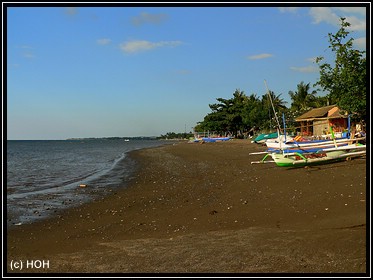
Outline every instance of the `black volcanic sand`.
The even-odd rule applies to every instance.
[[[130,156],[137,161],[140,167],[128,186],[115,191],[99,200],[65,211],[57,217],[27,225],[15,226],[7,231],[7,272],[50,273],[84,272],[95,273],[141,273],[352,273],[367,273],[366,181],[366,158],[360,158],[312,167],[292,168],[277,167],[274,163],[256,164],[250,163],[261,159],[264,155],[249,155],[250,152],[261,151],[265,148],[246,140],[233,140],[226,142],[200,144],[181,142],[160,147],[131,152]],[[35,262],[35,267],[26,267],[26,261],[43,260],[46,265],[40,268],[40,262]],[[22,270],[15,268],[15,262],[23,264]]]

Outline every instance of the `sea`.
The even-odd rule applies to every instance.
[[[83,204],[102,197],[113,192],[118,188],[123,188],[133,175],[136,169],[136,162],[128,156],[129,151],[166,145],[168,141],[154,140],[143,140],[99,138],[100,139],[48,140],[7,140],[6,191],[3,187],[3,199],[6,193],[6,216],[8,228],[34,222],[38,220],[57,215],[64,209]]]

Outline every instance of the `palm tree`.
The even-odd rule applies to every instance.
[[[317,92],[314,90],[310,93],[309,94],[310,87],[310,83],[306,84],[305,85],[303,81],[301,83],[297,85],[297,90],[296,92],[290,91],[289,92],[292,102],[291,106],[291,110],[300,113],[307,111],[315,106],[316,96],[315,96]]]
[[[279,117],[282,112],[286,111],[287,108],[285,104],[288,103],[281,98],[279,97],[283,94],[275,95],[274,91],[269,91],[268,93],[262,96],[262,106],[265,111],[268,111],[269,119],[267,123],[265,125],[266,127],[271,128],[278,126],[277,120],[279,123]],[[272,124],[273,121],[276,121],[275,125]],[[272,106],[273,103],[273,108]]]

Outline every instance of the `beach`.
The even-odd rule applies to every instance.
[[[357,158],[352,160],[310,167],[288,168],[277,167],[274,163],[250,164],[261,159],[264,155],[249,155],[250,152],[264,151],[264,147],[246,140],[235,140],[204,144],[176,141],[170,145],[133,151],[128,155],[137,162],[137,170],[126,187],[115,189],[108,195],[92,202],[64,211],[49,219],[13,227],[6,234],[7,273],[112,273],[125,275],[172,273],[191,276],[195,273],[220,273],[249,275],[253,273],[350,273],[364,275],[367,271],[366,191],[367,187],[366,158]]]

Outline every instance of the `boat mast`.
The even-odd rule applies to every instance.
[[[285,115],[284,112],[282,116],[283,120],[284,132],[284,142],[286,142],[286,124],[285,119]],[[280,141],[282,140],[280,139],[279,139]]]
[[[281,127],[278,119],[277,116],[273,103],[270,92],[267,85],[266,80],[264,80],[265,86],[266,86],[269,97],[272,107],[275,117],[277,124],[277,125],[279,132],[280,133],[281,129]],[[280,138],[280,134],[279,133],[279,135]]]

